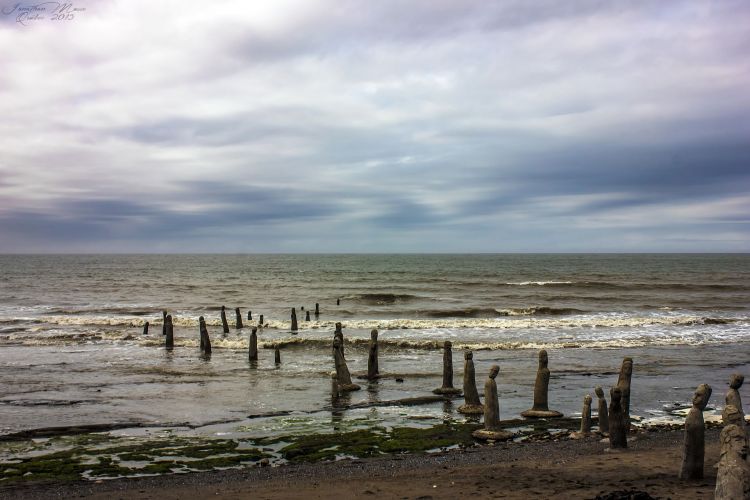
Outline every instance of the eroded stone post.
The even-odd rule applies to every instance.
[[[715,494],[714,499],[721,500],[750,499],[750,466],[747,461],[748,445],[745,427],[744,415],[733,405],[727,405],[724,410],[723,415],[724,427],[721,432],[719,441],[721,446],[720,459],[717,465],[717,472]]]
[[[465,362],[464,362],[463,385],[465,404],[458,408],[458,412],[464,414],[484,414],[484,407],[481,402],[476,385],[475,376],[475,368],[473,360],[473,352],[469,350],[464,353]]]
[[[550,371],[548,368],[548,355],[546,350],[540,350],[538,354],[538,367],[534,389],[534,400],[532,408],[521,413],[522,416],[529,418],[555,418],[564,416],[561,412],[550,410],[548,406],[548,395],[550,375]]]
[[[701,384],[697,388],[694,394],[692,402],[692,407],[687,416],[685,422],[685,434],[681,470],[680,468],[679,478],[685,480],[695,480],[703,478],[705,447],[705,425],[703,415],[712,391],[711,387],[707,384]]]
[[[475,438],[485,440],[491,439],[494,440],[506,440],[512,437],[512,433],[500,429],[499,422],[499,402],[498,398],[497,385],[495,380],[499,372],[499,365],[493,365],[490,370],[489,374],[484,386],[484,396],[485,400],[484,409],[484,428],[473,432],[472,434]]]
[[[433,393],[438,394],[443,394],[452,395],[461,393],[461,389],[454,388],[453,383],[452,347],[452,343],[449,341],[445,341],[443,349],[443,378],[442,385],[440,388],[433,390]]]

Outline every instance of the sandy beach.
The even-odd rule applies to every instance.
[[[528,443],[500,443],[428,455],[407,454],[388,457],[220,471],[107,481],[60,483],[39,483],[0,487],[0,498],[17,499],[89,498],[98,499],[185,499],[212,498],[223,499],[246,498],[384,498],[414,499],[471,497],[476,498],[558,498],[562,499],[627,498],[611,494],[618,492],[644,492],[654,498],[691,499],[712,499],[716,474],[714,466],[718,459],[718,428],[706,431],[706,454],[703,481],[681,481],[677,477],[682,451],[683,431],[642,432],[632,435],[627,451],[608,452],[608,443],[596,438]]]

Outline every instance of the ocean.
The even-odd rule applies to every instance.
[[[467,419],[455,410],[462,401],[408,407],[387,406],[336,411],[330,398],[331,343],[335,322],[343,323],[347,364],[363,389],[346,396],[351,404],[424,396],[441,385],[442,345],[447,339],[453,343],[454,385],[461,388],[464,349],[473,349],[479,392],[491,365],[499,364],[500,418],[510,419],[531,406],[538,349],[548,349],[551,373],[549,406],[570,416],[580,415],[584,395],[614,385],[624,356],[635,359],[630,413],[648,420],[668,417],[688,405],[696,385],[709,382],[715,390],[709,408],[721,411],[730,374],[750,368],[750,254],[515,254],[441,255],[0,255],[0,435],[52,427],[70,427],[96,424],[121,428],[120,433],[136,435],[148,427],[197,436],[256,437],[385,426],[416,425]],[[381,379],[370,383],[355,376],[367,371],[368,343],[371,329],[379,330]],[[260,360],[248,362],[248,335],[262,313],[266,327],[259,330]],[[210,359],[199,355],[198,317],[205,316],[214,350]],[[175,317],[175,349],[166,351],[161,329],[163,309]],[[222,334],[219,310],[225,304],[231,333]],[[290,309],[296,308],[300,330],[290,331]],[[240,307],[245,328],[235,329],[235,307]],[[273,346],[280,346],[282,364],[275,366]],[[143,322],[150,322],[149,334],[143,335]]]

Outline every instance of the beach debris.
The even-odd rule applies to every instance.
[[[460,394],[461,390],[453,387],[452,345],[451,341],[445,341],[443,348],[443,379],[441,387],[433,390],[433,393],[438,394]]]
[[[147,321],[146,321],[143,326],[143,335],[148,335],[149,326],[149,322]]]
[[[622,405],[622,396],[621,389],[617,386],[610,389],[610,394],[611,398],[610,402],[608,419],[609,423],[609,440],[611,449],[622,449],[627,448],[627,429],[625,426],[625,417]]]
[[[564,416],[561,412],[550,410],[548,406],[548,392],[550,376],[550,371],[548,368],[548,355],[546,350],[540,350],[538,354],[538,367],[534,390],[534,400],[532,408],[521,413],[521,415],[527,418],[556,418]]]
[[[248,321],[252,320],[252,311],[250,310],[249,309],[247,315],[247,319]]]
[[[630,431],[630,426],[631,422],[630,417],[630,404],[631,382],[633,370],[633,359],[629,357],[624,357],[619,374],[617,385],[620,388],[622,401],[622,405],[626,432]]]
[[[316,303],[315,306],[315,313],[316,319],[320,314],[319,307],[319,303]]]
[[[221,307],[221,313],[220,313],[223,329],[223,333],[227,334],[228,332],[229,334],[229,328],[226,316],[225,306],[223,304]]]
[[[467,349],[464,354],[463,393],[464,391],[465,404],[458,407],[458,412],[464,414],[484,414],[484,407],[481,402],[476,385],[475,376],[475,368],[473,358],[473,352]]]
[[[167,314],[165,322],[166,328],[166,344],[165,342],[166,349],[171,350],[174,348],[174,342],[173,329],[172,316]]]
[[[493,365],[490,370],[489,374],[484,386],[484,396],[485,400],[484,409],[484,428],[473,432],[472,436],[481,440],[491,440],[496,441],[509,439],[513,437],[512,433],[501,429],[499,423],[499,405],[497,387],[495,379],[499,372],[499,365]]]
[[[280,350],[278,345],[276,345],[274,349],[274,357],[275,365],[280,365],[281,363],[281,359]]]
[[[293,331],[297,331],[298,329],[298,325],[296,313],[296,309],[292,307],[291,312],[291,330]]]
[[[335,336],[333,344],[333,354],[337,378],[339,392],[347,392],[359,390],[360,386],[352,382],[350,373],[345,361],[341,347],[341,339]]]
[[[263,328],[264,324],[264,316],[262,313],[259,317],[259,322],[258,326],[259,328]]]
[[[310,321],[310,311],[308,311],[310,310],[306,311],[305,321],[308,322]]]
[[[371,332],[371,339],[369,344],[368,367],[367,380],[374,380],[379,378],[379,369],[378,356],[379,352],[378,339],[378,330],[374,328]]]
[[[235,324],[236,329],[242,329],[243,327],[242,317],[239,306],[235,308],[236,318],[236,326]]]
[[[338,297],[336,303],[337,306],[340,305],[340,300]]]
[[[712,391],[711,387],[707,384],[700,384],[696,389],[692,402],[692,407],[685,420],[684,445],[682,458],[682,462],[679,474],[679,478],[685,480],[694,480],[703,478],[705,447],[705,426],[703,412],[706,407]]]
[[[720,459],[717,465],[717,472],[715,494],[714,498],[718,500],[750,499],[750,465],[747,461],[748,443],[745,429],[744,414],[735,405],[727,405],[723,412],[724,427],[720,434]]]
[[[249,361],[257,361],[258,359],[257,331],[257,327],[253,327],[250,334],[249,339]]]
[[[166,335],[166,319],[168,312],[165,310],[163,310],[162,313],[163,318],[162,325],[162,334],[165,335]]]
[[[212,353],[212,348],[204,317],[200,315],[199,320],[200,344],[200,349],[203,353],[208,354]]]
[[[340,352],[343,359],[344,355],[344,340],[342,328],[342,323],[336,321],[335,325],[334,338],[334,349],[336,349],[335,339],[339,339],[339,345],[338,349]]]
[[[731,375],[729,384],[730,388],[725,397],[725,402],[727,406],[734,406],[738,411],[744,422],[744,411],[739,390],[744,382],[744,375],[737,373]]]
[[[598,398],[598,421],[599,431],[603,433],[609,433],[609,428],[608,407],[604,392],[601,386],[595,386],[595,393]]]

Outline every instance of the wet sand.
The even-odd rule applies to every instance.
[[[58,484],[53,482],[0,487],[0,498],[25,499],[49,498],[148,499],[331,498],[396,498],[400,499],[457,498],[461,497],[526,499],[535,498],[585,499],[620,491],[645,491],[654,498],[691,499],[713,499],[718,455],[718,428],[706,431],[705,480],[685,483],[676,478],[681,459],[683,431],[643,432],[632,436],[628,451],[607,452],[608,444],[595,438],[573,441],[523,443],[503,443],[427,455],[404,455],[380,458],[164,476],[146,478]]]

